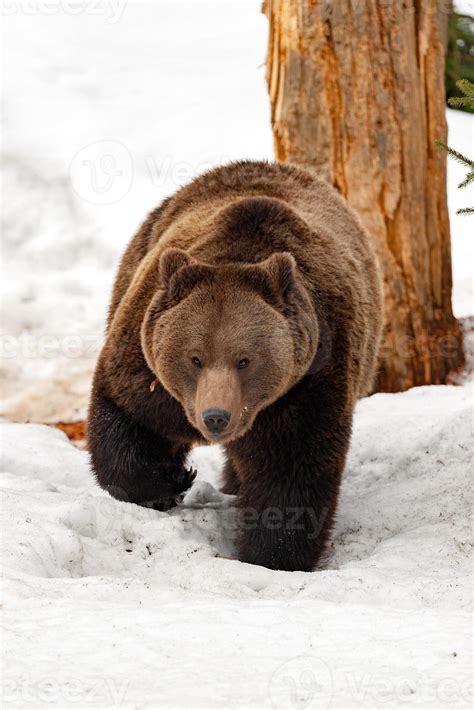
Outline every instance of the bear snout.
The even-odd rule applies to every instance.
[[[212,408],[205,410],[202,414],[202,419],[206,427],[214,436],[218,436],[224,432],[228,425],[231,417],[230,413],[224,409],[216,408]]]
[[[235,433],[235,428],[239,421],[239,416],[242,406],[242,400],[241,385],[236,368],[211,366],[200,369],[193,406],[197,427],[207,440],[214,440],[227,438]]]

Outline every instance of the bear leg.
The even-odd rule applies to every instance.
[[[328,541],[336,508],[339,486],[350,438],[352,415],[351,408],[332,398],[331,388],[321,387],[308,398],[303,395],[293,401],[287,410],[291,418],[282,409],[278,414],[279,429],[268,425],[265,417],[261,418],[245,441],[239,445],[239,469],[242,473],[239,504],[240,510],[240,537],[238,541],[239,560],[273,569],[309,571],[313,570]]]
[[[234,495],[238,495],[240,487],[240,481],[234,466],[230,460],[231,459],[227,459],[225,463],[222,476],[223,478],[223,485],[221,491],[226,494]]]
[[[175,445],[130,418],[109,398],[103,393],[95,390],[91,403],[88,431],[88,441],[93,471],[100,486],[117,499],[163,511],[169,509],[180,502],[193,482],[196,472],[185,468],[184,463],[188,447]]]

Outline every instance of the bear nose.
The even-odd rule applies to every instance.
[[[223,432],[227,426],[230,420],[230,413],[223,409],[214,408],[216,409],[207,409],[202,414],[203,421],[208,430],[213,434],[219,434]]]

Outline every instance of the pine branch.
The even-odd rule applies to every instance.
[[[470,98],[474,101],[474,85],[469,80],[465,79],[460,80],[455,83],[460,90],[465,96]]]
[[[471,184],[474,179],[474,161],[470,159],[441,141],[437,139],[436,144],[444,149],[452,158],[465,167],[470,168],[465,178],[458,186],[458,188],[463,188]],[[449,99],[449,105],[455,107],[474,106],[474,84],[468,80],[463,79],[456,82],[456,86],[464,95],[464,97],[454,97]],[[457,209],[457,215],[467,215],[474,214],[474,207]]]
[[[457,107],[470,106],[474,103],[474,98],[468,97],[451,97],[448,101],[449,105],[455,108]]]
[[[474,107],[474,85],[468,79],[462,79],[456,82],[457,88],[465,95],[462,97],[450,97],[448,101],[449,105],[455,108],[470,107]]]
[[[437,139],[436,144],[444,149],[452,157],[458,162],[468,168],[474,169],[474,161],[468,158],[457,151],[451,148],[441,141]]]
[[[458,185],[458,188],[463,188],[469,185],[474,179],[474,171],[470,171],[467,175],[465,179]]]

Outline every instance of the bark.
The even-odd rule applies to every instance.
[[[267,76],[272,108],[272,122],[277,159],[310,166],[341,191],[358,213],[375,242],[383,268],[385,291],[385,332],[378,386],[383,391],[400,391],[415,385],[446,382],[463,364],[462,336],[451,306],[452,286],[449,225],[446,191],[446,155],[435,146],[435,139],[446,140],[444,74],[446,13],[449,3],[441,0],[269,0],[263,5],[270,22]]]

